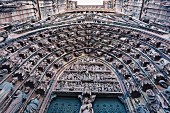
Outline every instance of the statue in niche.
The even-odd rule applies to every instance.
[[[6,82],[6,81],[0,85],[0,103],[2,103],[2,102],[14,88],[14,86],[16,82],[18,79],[16,76],[15,78],[13,78],[11,82]]]
[[[0,70],[0,77],[4,77],[7,73],[8,75],[8,70],[7,69],[4,69]]]
[[[6,111],[6,113],[16,113],[23,103],[23,102],[26,98],[26,97],[30,90],[30,87],[26,87],[24,92],[23,92],[20,90],[19,89],[16,93],[16,96],[14,96],[13,100],[10,105]]]
[[[36,113],[37,109],[38,109],[39,105],[40,94],[39,94],[35,97],[37,98],[34,98],[30,101],[25,110],[24,113]]]
[[[165,96],[166,96],[168,101],[170,102],[170,86],[168,86],[167,89],[166,88],[163,92]]]
[[[137,112],[138,110],[138,113],[150,113],[150,111],[145,107],[147,106],[140,104],[142,103],[139,103],[136,109]]]
[[[146,66],[148,67],[146,68],[148,72],[152,73],[150,74],[155,74],[153,73],[157,72],[154,66],[150,64]]]
[[[129,91],[130,90],[137,88],[136,87],[135,83],[133,81],[132,77],[128,77],[128,80],[125,81],[126,84]]]
[[[140,101],[141,100],[136,99],[135,102],[137,104],[136,111],[139,113],[150,113],[150,112],[147,107],[147,106],[142,104]]]
[[[166,80],[161,80],[158,82],[160,86],[164,88],[168,88],[168,84],[164,81]]]
[[[168,105],[163,98],[159,95],[157,95],[158,98],[160,102],[162,107],[166,113],[169,113],[170,111],[170,107],[169,109]]]
[[[158,99],[157,95],[150,89],[149,89],[147,90],[146,91],[147,97],[148,103],[147,101],[147,106],[148,106],[151,112],[156,113],[160,110],[161,104],[159,100]]]
[[[62,88],[64,85],[64,81],[58,81],[58,84],[56,86],[56,90],[58,90],[62,89]]]
[[[92,103],[95,99],[96,95],[92,95],[85,93],[83,94],[78,96],[78,98],[80,98],[82,103],[82,107],[81,105],[79,113],[94,113],[94,111],[92,107]]]

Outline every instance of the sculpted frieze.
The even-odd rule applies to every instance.
[[[108,93],[113,93],[117,92],[120,93],[121,91],[120,85],[116,78],[116,76],[105,66],[95,59],[87,57],[86,59],[81,59],[67,68],[59,78],[58,82],[57,82],[55,90],[58,91],[60,91],[83,92],[81,91],[85,92],[89,93],[89,92]]]

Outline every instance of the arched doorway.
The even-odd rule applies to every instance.
[[[53,100],[50,105],[48,109],[47,113],[79,113],[79,112],[81,105],[80,100],[78,98],[74,97],[58,97],[54,99]],[[94,113],[126,113],[126,110],[124,104],[117,98],[96,98],[93,104]]]
[[[106,65],[106,61],[104,64],[101,59],[93,57],[87,56],[84,57],[80,57],[70,65],[66,67],[62,73],[63,74],[59,74],[58,79],[53,90],[52,95],[56,95],[56,97],[52,99],[48,108],[47,113],[84,113],[85,109],[86,109],[85,105],[87,105],[87,110],[89,106],[92,105],[92,109],[94,113],[126,113],[125,105],[120,101],[119,97],[123,96],[123,91],[118,78],[115,72]],[[87,97],[89,102],[85,103],[84,99]]]

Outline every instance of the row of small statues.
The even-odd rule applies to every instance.
[[[10,98],[12,99],[9,106],[5,112],[6,113],[16,113],[20,108],[23,104],[27,97],[27,93],[28,95],[30,91],[30,87],[25,87],[25,89],[18,89],[15,93],[15,95]],[[10,82],[3,82],[0,86],[0,104],[2,105],[3,102],[7,100],[6,99],[9,95],[11,92],[12,90],[13,92],[16,83],[18,79],[16,78],[12,78],[14,79]],[[24,113],[34,113],[38,110],[39,104],[40,95],[39,93],[36,97],[30,100],[24,111]]]
[[[153,87],[150,82],[149,83],[147,79],[145,79],[147,78],[141,75],[139,76],[135,76],[134,74],[134,80],[130,77],[126,80],[125,81],[128,91],[130,91],[131,95],[131,97],[136,99],[141,96],[139,95],[138,97],[134,96],[134,98],[131,92],[134,91],[136,96],[137,95],[139,94],[137,93],[140,93],[137,87],[141,87],[139,86],[141,85],[142,90],[145,92],[146,92],[147,105],[147,107],[143,105],[139,105],[141,104],[137,102],[138,104],[138,110],[136,110],[140,113],[150,113],[149,111],[153,112],[154,113],[158,113],[156,112],[162,109],[164,110],[162,111],[170,112],[169,106],[170,107],[166,101],[164,99],[160,93],[158,95],[157,93],[153,91]],[[164,80],[159,80],[158,83],[158,85],[160,85],[164,88],[165,88],[161,93],[165,96],[168,101],[170,102],[170,86],[167,85],[169,84],[166,84]],[[140,85],[136,85],[135,81],[136,79],[136,82],[140,84]]]
[[[89,57],[85,57],[87,58],[80,59],[76,62],[94,62],[92,63],[99,61],[97,59]]]
[[[104,66],[99,65],[101,66],[94,64],[96,65],[82,64],[78,64],[76,65],[77,64],[70,66],[69,70],[86,70],[87,69],[93,71],[100,71],[100,70],[104,71],[108,71],[108,68]]]
[[[169,113],[170,111],[170,107],[160,95],[156,94],[153,90],[149,89],[146,91],[146,97],[147,101],[145,105],[141,104],[140,100],[136,99],[138,100],[135,100],[135,101],[137,105],[136,111],[139,113],[157,113],[164,112]],[[166,91],[168,90],[170,91],[169,89],[164,90]]]
[[[58,91],[62,90],[66,90],[68,91],[72,89],[72,90],[77,91],[81,91],[87,89],[91,91],[98,92],[121,92],[121,90],[120,86],[118,82],[116,83],[85,83],[74,81],[75,82],[70,82],[60,81],[56,87],[56,88]]]
[[[96,81],[100,80],[98,81],[103,80],[116,80],[116,79],[115,75],[114,75],[110,73],[103,73],[105,72],[101,73],[97,73],[85,72],[81,74],[81,72],[73,73],[64,72],[60,77],[60,80],[92,80]]]
[[[137,103],[136,110],[135,112],[142,113],[153,113],[164,112],[168,113],[170,112],[170,108],[165,104],[163,99],[158,95],[154,93],[151,89],[150,89],[146,91],[146,95],[147,103],[145,105],[141,104],[140,100],[137,99],[136,101],[135,99],[136,105]],[[94,113],[92,105],[92,103],[95,99],[96,96],[95,95],[91,95],[91,94],[90,92],[88,96],[88,93],[84,93],[84,94],[77,96],[81,99],[82,103],[82,106],[80,108],[80,112],[78,113]]]

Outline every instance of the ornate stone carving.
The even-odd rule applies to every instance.
[[[6,113],[16,113],[23,103],[23,102],[26,98],[26,94],[30,93],[29,92],[29,89],[31,88],[27,87],[26,86],[25,92],[23,92],[20,90],[19,89],[16,93],[16,97],[15,95],[10,105],[6,111]]]
[[[149,89],[153,89],[153,87],[148,79],[144,78],[146,79],[144,79],[141,81],[142,89],[144,92]]]
[[[94,111],[92,107],[92,103],[95,99],[96,95],[91,95],[87,93],[83,93],[83,95],[80,95],[77,97],[81,99],[82,105],[80,108],[80,109],[79,113],[94,113]]]
[[[58,92],[62,91],[75,92],[85,92],[90,93],[88,92],[105,93],[121,93],[121,89],[119,83],[116,78],[114,74],[105,66],[103,65],[95,59],[86,57],[88,58],[84,59],[80,59],[75,63],[70,66],[60,77],[55,89]]]
[[[139,101],[137,103],[136,112],[139,113],[150,113],[150,112],[147,107],[148,106],[144,105]]]
[[[13,89],[15,84],[18,79],[16,78],[12,78],[14,79],[10,82],[5,82],[0,85],[0,103],[4,102],[2,101],[5,100],[8,95]]]
[[[168,63],[164,66],[163,70],[168,74],[170,74],[170,63]]]
[[[22,37],[12,39],[0,44],[1,50],[0,55],[2,59],[0,59],[0,79],[1,83],[0,90],[0,104],[3,103],[2,107],[4,111],[8,109],[8,111],[12,110],[12,106],[15,106],[14,112],[21,104],[15,104],[21,102],[20,93],[17,92],[16,98],[6,98],[9,96],[13,96],[12,89],[18,90],[17,88],[29,86],[32,90],[32,94],[28,95],[35,98],[31,100],[27,100],[23,107],[24,109],[26,106],[25,112],[40,112],[36,111],[41,104],[43,109],[44,107],[49,105],[47,103],[51,94],[53,93],[60,96],[69,94],[76,95],[82,92],[89,94],[97,94],[101,96],[105,96],[120,95],[124,94],[125,98],[124,103],[132,104],[136,105],[133,100],[138,99],[143,103],[138,103],[137,112],[144,113],[148,112],[145,107],[148,106],[149,112],[157,112],[161,107],[167,111],[168,111],[170,94],[169,81],[170,78],[169,73],[169,46],[168,48],[169,41],[159,37],[156,37],[149,32],[145,34],[146,28],[142,31],[130,29],[130,27],[136,27],[134,26],[125,27],[128,25],[123,24],[124,20],[130,25],[130,18],[121,16],[116,18],[117,14],[107,13],[107,14],[95,12],[94,13],[84,12],[87,14],[79,13],[67,13],[59,15],[56,15],[56,21],[51,23],[48,21],[52,21],[52,16],[46,19],[50,24],[54,24],[58,27],[47,25],[44,20],[34,24],[37,28],[43,25],[48,26],[48,28],[39,29],[29,33],[26,30],[25,35],[19,34]],[[90,109],[92,108],[89,95],[84,97],[88,97],[83,100],[85,105],[84,106],[89,106]],[[16,85],[13,84],[16,82],[7,82],[13,77],[18,77],[18,81]],[[92,112],[92,110],[88,110],[86,107],[82,108],[82,112]],[[113,20],[117,20],[122,22],[119,26],[116,21],[113,25]],[[44,95],[40,97],[35,97],[36,94]],[[47,73],[53,69],[54,73]],[[25,72],[29,72],[30,75],[25,75]],[[23,73],[19,70],[23,68]],[[144,102],[149,102],[143,106]],[[155,75],[159,73],[162,75]],[[106,5],[109,6],[110,2]],[[10,104],[9,108],[6,107]]]
[[[82,81],[91,81],[92,80],[91,76],[92,77],[91,73],[87,70],[83,73],[83,76]]]
[[[159,100],[158,99],[157,95],[150,89],[149,88],[146,92],[147,96],[147,101],[148,99],[147,105],[149,108],[150,112],[157,113],[160,109],[161,105]]]
[[[7,69],[4,69],[0,70],[0,77],[4,77],[7,73],[8,75],[8,70]]]
[[[38,106],[39,108],[39,101],[40,97],[39,93],[36,97],[31,100],[30,101],[25,110],[24,113],[33,113],[37,112]]]
[[[166,80],[160,80],[159,83],[160,86],[164,88],[168,88],[168,84],[164,81]]]
[[[170,86],[168,86],[168,88],[163,91],[164,94],[167,98],[170,103]]]

